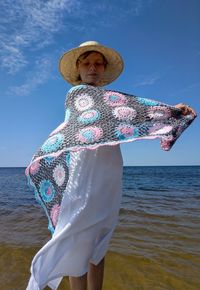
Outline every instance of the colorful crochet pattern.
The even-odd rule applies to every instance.
[[[49,221],[48,229],[53,233],[55,229],[64,192],[66,188],[69,176],[70,156],[70,151],[76,151],[84,148],[91,149],[95,149],[100,146],[107,145],[116,145],[120,143],[129,142],[141,139],[151,139],[160,138],[161,142],[161,146],[163,150],[170,150],[177,139],[186,128],[191,124],[195,117],[194,115],[183,115],[181,110],[175,107],[153,100],[126,94],[121,92],[106,90],[102,88],[88,85],[79,85],[70,89],[67,95],[65,103],[66,107],[65,120],[50,134],[48,138],[33,157],[29,166],[25,169],[29,184],[34,190],[36,199],[44,209]]]

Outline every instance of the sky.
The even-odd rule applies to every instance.
[[[64,121],[64,103],[66,94],[71,86],[61,76],[58,70],[58,62],[64,52],[78,46],[83,42],[91,40],[97,41],[106,46],[114,48],[122,55],[125,63],[124,71],[119,78],[105,88],[112,89],[142,97],[154,99],[172,105],[183,103],[189,104],[199,113],[200,107],[200,0],[111,0],[107,1],[75,0],[5,0],[0,2],[0,133],[1,137],[0,150],[0,167],[26,167],[34,154],[47,138],[50,132]],[[144,140],[122,144],[121,148],[125,166],[178,165],[200,165],[199,145],[200,141],[200,118],[198,117],[180,137],[170,151],[166,152],[161,149],[159,140]]]

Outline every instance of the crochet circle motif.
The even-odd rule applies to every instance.
[[[165,118],[167,118],[171,117],[171,115],[170,111],[167,107],[163,106],[157,106],[150,108],[148,111],[148,115],[151,119],[158,120]]]
[[[62,186],[65,180],[65,170],[63,166],[59,164],[54,168],[53,173],[53,175],[54,179],[58,186]]]
[[[157,124],[155,125],[150,128],[149,129],[149,134],[152,135],[159,135],[166,134],[172,131],[173,127],[170,125],[161,124]]]
[[[67,92],[70,93],[71,93],[77,90],[79,90],[83,88],[86,88],[88,86],[84,85],[78,85],[73,87]]]
[[[82,143],[90,143],[96,141],[98,141],[103,136],[103,132],[102,128],[94,126],[91,126],[84,128],[80,130],[77,136],[78,141],[80,141]]]
[[[133,137],[138,137],[139,133],[138,135],[138,128],[134,127],[134,126],[129,124],[121,123],[121,124],[117,126],[115,132],[117,137],[121,140],[127,139]]]
[[[46,163],[50,165],[55,159],[55,158],[51,156],[48,156],[44,157],[45,164]]]
[[[67,108],[65,112],[65,122],[68,122],[71,114],[71,112],[69,108]]]
[[[94,101],[92,97],[86,94],[80,94],[75,100],[75,106],[78,111],[84,111],[91,108],[94,105]]]
[[[83,124],[89,124],[93,123],[98,120],[100,119],[100,113],[99,111],[94,109],[89,109],[91,110],[88,110],[84,112],[78,117],[78,121]]]
[[[112,110],[114,116],[120,120],[131,120],[136,117],[137,113],[135,109],[125,106],[119,106],[121,107],[117,107],[113,109],[113,112]]]
[[[70,153],[69,151],[66,155],[66,162],[68,168],[70,165]]]
[[[47,139],[45,143],[42,145],[41,150],[46,153],[49,153],[55,151],[60,148],[64,140],[64,136],[60,133],[57,134]]]
[[[126,97],[122,94],[115,92],[107,91],[109,92],[105,92],[103,96],[103,100],[106,101],[104,102],[110,106],[119,106],[124,105],[128,102],[127,101]]]
[[[159,105],[159,102],[149,99],[146,98],[136,97],[137,101],[141,104],[148,106],[155,106]]]
[[[40,165],[40,161],[35,161],[30,167],[30,173],[34,175],[35,174],[39,171]]]
[[[39,186],[39,191],[43,200],[46,202],[51,202],[55,195],[55,190],[51,182],[50,181],[45,179],[46,180],[42,180]]]
[[[52,208],[51,211],[50,216],[52,220],[53,225],[56,226],[57,224],[59,214],[60,210],[60,206],[59,204],[55,204]]]

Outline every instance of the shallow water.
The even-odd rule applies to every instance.
[[[123,179],[123,196],[119,223],[111,240],[108,254],[106,256],[104,290],[127,290],[131,289],[166,290],[171,289],[184,290],[200,290],[200,253],[199,249],[200,241],[200,167],[125,167]],[[30,275],[29,271],[32,259],[36,253],[51,237],[47,227],[47,221],[42,209],[35,201],[32,193],[28,188],[24,174],[24,168],[0,168],[0,191],[1,195],[0,206],[1,225],[0,240],[0,290],[25,290]],[[59,290],[65,290],[69,289],[67,276],[60,285]]]

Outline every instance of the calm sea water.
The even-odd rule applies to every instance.
[[[200,166],[179,166],[177,167],[124,167],[123,184],[123,196],[120,214],[120,221],[111,241],[109,251],[106,258],[104,290],[131,290],[135,289],[160,290],[172,289],[189,290],[200,290]],[[35,254],[51,237],[47,227],[47,219],[42,209],[36,202],[32,192],[27,185],[27,181],[24,172],[25,168],[0,168],[0,191],[1,195],[0,204],[1,229],[0,234],[0,290],[18,290],[25,289],[30,275],[29,271],[32,258]],[[64,278],[58,290],[69,289],[67,278]]]

